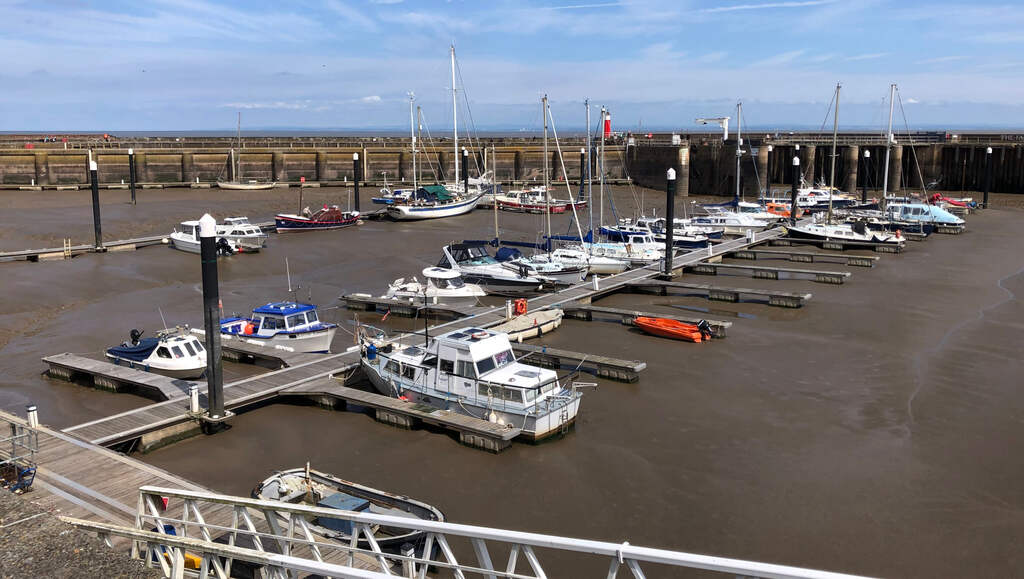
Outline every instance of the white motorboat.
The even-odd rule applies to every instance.
[[[610,258],[624,261],[633,266],[642,266],[652,264],[664,258],[664,244],[658,244],[650,234],[642,235],[627,235],[624,242],[585,243],[580,246],[580,250],[593,256]]]
[[[382,332],[370,335],[370,328],[363,327],[360,338],[363,368],[375,388],[385,395],[486,420],[520,430],[525,438],[540,440],[565,431],[577,416],[582,394],[572,388],[561,385],[554,371],[517,362],[506,333],[476,328],[453,331],[431,338],[426,346],[402,346],[387,341]]]
[[[891,232],[866,228],[865,222],[845,223],[821,223],[813,222],[808,224],[787,226],[788,233],[790,237],[820,241],[847,241],[881,243],[899,245],[903,245],[906,240],[899,231]]]
[[[199,221],[192,220],[180,223],[180,232],[177,228],[168,236],[170,245],[172,248],[191,253],[199,254],[201,250],[199,234]],[[216,240],[217,255],[220,256],[233,254],[240,249],[237,245],[225,237],[219,235]]]
[[[787,219],[780,215],[767,211],[765,207],[758,203],[740,201],[737,205],[736,212],[770,224],[780,222]]]
[[[224,237],[239,247],[258,249],[266,246],[268,235],[262,231],[259,227],[251,223],[248,218],[244,217],[231,217],[225,218],[223,224],[218,224],[216,228],[216,232],[219,237]]]
[[[518,271],[521,266],[534,270],[540,275],[562,284],[575,284],[583,281],[589,272],[588,267],[582,264],[565,263],[547,253],[540,253],[530,256],[521,256],[502,263],[508,268]]]
[[[415,277],[410,281],[400,278],[391,283],[384,297],[394,299],[406,300],[413,303],[421,303],[425,300],[430,303],[464,306],[474,306],[486,293],[482,287],[476,284],[466,283],[458,271],[437,267],[429,267],[422,270],[425,281],[420,283]]]
[[[727,235],[746,235],[747,231],[760,232],[775,224],[774,218],[771,223],[745,214],[727,210],[721,207],[706,206],[707,215],[693,217],[689,222],[693,224],[722,228]]]
[[[287,301],[270,303],[253,309],[251,317],[235,316],[221,319],[221,333],[257,344],[273,347],[281,347],[289,351],[304,353],[328,353],[338,325],[320,321],[316,305]]]
[[[162,330],[155,337],[142,338],[144,331],[133,329],[130,333],[130,339],[120,345],[106,349],[106,357],[116,364],[182,379],[192,379],[201,377],[205,372],[207,365],[206,351],[201,342],[185,328],[176,327]]]
[[[610,275],[620,273],[628,269],[629,265],[626,261],[607,257],[603,257],[589,254],[583,250],[564,247],[555,249],[548,255],[564,264],[583,266],[587,267],[588,273],[591,274]]]
[[[437,267],[458,271],[466,282],[480,285],[487,293],[503,295],[531,293],[543,291],[545,284],[550,284],[552,280],[539,275],[537,271],[523,264],[515,268],[509,268],[489,254],[484,243],[467,243],[450,244],[442,248],[442,258]]]

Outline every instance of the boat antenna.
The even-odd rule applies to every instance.
[[[551,251],[551,240],[550,242],[551,229],[550,192],[548,166],[549,161],[548,148],[548,126],[547,122],[548,106],[547,95],[542,96],[542,105],[543,127],[544,134],[543,147],[544,160],[543,165],[544,178],[545,198],[546,228],[547,238],[546,249],[549,254]]]
[[[293,291],[291,283],[289,261],[287,257],[285,257],[286,267],[286,272],[288,288],[288,292],[292,292]]]
[[[158,307],[158,312],[161,318],[161,321],[163,325],[163,328],[166,329],[167,325],[164,316],[160,307]]]

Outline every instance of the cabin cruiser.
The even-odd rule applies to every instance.
[[[488,252],[483,242],[463,242],[442,247],[442,258],[438,264],[439,268],[450,269],[459,273],[466,282],[480,285],[490,294],[517,294],[543,291],[544,285],[554,281],[540,275],[537,271],[523,264],[511,268],[500,262]]]
[[[658,243],[664,244],[666,238],[665,219],[661,218],[640,217],[634,221],[628,218],[620,219],[618,226],[609,226],[601,227],[599,231],[610,241],[619,242],[624,242],[632,235],[649,235]],[[673,237],[673,246],[678,248],[693,249],[708,247],[710,237],[699,228],[686,224],[674,220]],[[718,230],[718,236],[721,237],[722,230]]]
[[[692,217],[691,223],[722,228],[727,235],[745,235],[749,231],[759,232],[775,224],[774,218],[771,222],[755,218],[749,215],[727,210],[721,207],[705,206],[708,215]]]
[[[310,468],[308,464],[304,467],[276,471],[260,483],[251,493],[253,498],[268,501],[280,501],[292,504],[333,508],[342,511],[409,518],[412,521],[445,521],[444,515],[438,508],[421,501],[339,478]],[[422,545],[426,531],[381,526],[374,529],[373,538],[377,546],[387,551],[398,550],[403,544]],[[352,541],[353,523],[347,519],[318,517],[306,520],[306,525],[318,534],[348,543]],[[365,534],[357,534],[359,546],[365,549],[371,546]]]
[[[477,305],[480,298],[487,294],[478,284],[465,283],[459,271],[438,267],[429,267],[422,270],[425,281],[421,282],[414,277],[410,282],[401,277],[390,284],[385,297],[393,299],[398,299],[421,303],[425,300],[430,303],[435,304],[441,303],[451,305],[470,306]]]
[[[159,331],[156,337],[143,338],[143,330],[131,329],[130,339],[120,345],[106,349],[106,357],[116,364],[160,374],[174,378],[187,379],[200,378],[207,368],[207,358],[205,349],[200,341],[186,328],[177,327]]]
[[[736,212],[742,214],[747,215],[756,219],[770,223],[777,223],[782,221],[786,218],[776,213],[769,212],[766,207],[758,203],[739,201],[736,207]]]
[[[903,245],[907,239],[899,231],[893,232],[875,230],[869,229],[864,222],[844,223],[834,223],[812,222],[810,223],[787,226],[789,236],[794,238],[821,241],[847,241]]]
[[[200,224],[198,220],[180,222],[180,232],[177,228],[168,236],[170,245],[172,248],[191,253],[199,254],[201,251],[199,232]],[[231,255],[240,250],[239,246],[234,243],[225,237],[218,235],[216,242],[217,256]]]
[[[540,440],[564,431],[576,419],[582,394],[560,384],[556,372],[516,361],[507,334],[479,328],[456,330],[431,338],[425,346],[403,346],[387,341],[380,331],[370,336],[371,329],[363,326],[360,333],[362,367],[376,389],[385,395],[474,417],[521,430],[523,436],[533,440]]]
[[[305,353],[328,353],[338,325],[320,321],[316,305],[286,301],[269,303],[253,309],[251,317],[235,316],[221,319],[221,333],[252,341],[259,344],[274,347],[280,346],[294,352]]]
[[[593,256],[610,258],[624,261],[633,266],[644,266],[661,260],[664,256],[664,243],[658,244],[650,234],[628,235],[623,242],[585,243],[576,248]]]
[[[563,248],[556,248],[547,254],[550,258],[558,261],[565,265],[582,266],[587,268],[587,274],[593,274],[608,275],[620,273],[628,269],[629,264],[625,261],[608,257],[603,257],[589,254],[581,249]]]
[[[244,217],[229,217],[224,219],[224,223],[216,225],[216,234],[220,237],[224,237],[239,247],[243,247],[247,249],[257,249],[265,247],[268,239],[268,235],[264,233],[259,227],[251,223],[248,218]]]
[[[516,270],[523,266],[536,271],[538,274],[562,284],[575,284],[584,280],[589,271],[588,266],[578,263],[567,263],[555,257],[550,253],[540,253],[530,256],[523,256],[518,250],[511,248],[501,248],[499,254],[504,250],[511,250],[506,253],[508,259],[502,259],[501,255],[495,257],[507,267]]]
[[[920,224],[926,224],[954,228],[964,228],[965,220],[938,206],[917,202],[897,202],[887,204],[884,212],[885,216],[894,221],[901,221]]]

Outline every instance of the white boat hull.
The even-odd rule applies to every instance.
[[[260,337],[254,334],[250,335],[222,331],[222,337],[241,341],[270,348],[275,348],[298,353],[328,353],[336,331],[335,326],[316,331],[293,333],[279,333],[269,337]]]
[[[472,211],[480,201],[479,195],[470,199],[453,203],[440,205],[391,205],[387,206],[388,215],[397,220],[417,220],[450,217],[464,214]]]
[[[264,183],[256,182],[258,183],[247,183],[223,181],[218,181],[217,184],[219,188],[229,190],[265,190],[273,188],[278,184],[276,182]]]
[[[199,242],[172,234],[169,238],[171,247],[178,250],[196,254],[199,254],[201,251]]]
[[[205,373],[206,365],[199,365],[189,361],[184,363],[174,364],[174,360],[166,360],[170,363],[160,363],[165,361],[160,358],[153,358],[141,361],[137,361],[105,353],[107,358],[117,365],[140,370],[178,379],[198,379]]]

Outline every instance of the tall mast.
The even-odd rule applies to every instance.
[[[599,201],[600,205],[599,212],[599,228],[603,226],[603,212],[604,208],[603,199],[605,173],[604,168],[605,136],[604,129],[607,112],[606,108],[602,105],[601,114],[601,128],[600,126],[601,135],[599,155]]]
[[[414,93],[410,92],[409,94],[410,102],[410,127],[412,154],[413,191],[415,197],[415,192],[418,188],[417,175],[417,147],[416,128],[414,114]]]
[[[585,173],[580,177],[586,179],[587,193],[587,198],[589,217],[589,230],[593,231],[593,209],[592,190],[591,167],[591,150],[592,146],[591,135],[591,123],[589,99],[585,99],[586,115],[586,125],[587,129],[586,136],[586,164]]]
[[[838,129],[838,115],[841,84],[837,83],[835,94],[835,102],[834,119],[833,138],[831,152],[831,159],[829,185],[829,196],[828,215],[827,222],[831,224],[833,204],[832,202],[834,191],[834,183],[836,160],[836,156]]]
[[[742,103],[741,101],[737,103],[737,134],[736,157],[736,177],[735,175],[736,186],[735,201],[738,203],[741,197],[741,168],[742,146],[742,135],[741,137],[742,118],[741,114],[742,110]]]
[[[894,82],[890,87],[890,106],[885,157],[883,179],[883,187],[882,198],[880,204],[881,209],[885,211],[887,194],[890,154],[890,150],[893,139],[892,127],[892,123],[894,107],[894,97],[897,85]]]
[[[237,114],[237,139],[238,147],[239,151],[234,160],[236,164],[235,169],[235,180],[240,182],[240,155],[241,145],[240,128],[241,114],[240,110]]]
[[[546,222],[547,244],[548,249],[550,253],[551,220],[550,215],[550,197],[548,167],[549,158],[548,153],[548,129],[547,116],[548,112],[547,95],[542,96],[543,122],[544,135],[543,146],[544,155],[543,166],[543,178],[545,193],[545,204]]]
[[[456,184],[456,190],[459,177],[459,152],[457,126],[457,110],[456,89],[455,60],[455,51],[453,43],[450,47],[451,71],[452,93],[453,130],[454,148],[454,176]]]
[[[496,177],[496,168],[497,164],[496,159],[496,150],[495,145],[492,144],[492,152],[491,156],[492,160],[492,169],[491,188],[493,211],[495,234],[495,239],[500,238],[500,235],[498,221],[498,212],[497,189],[498,181]]]
[[[422,122],[421,107],[417,105],[416,110],[416,121],[417,125],[416,132],[416,137],[417,142],[421,142]],[[415,177],[419,180],[418,167],[414,169]],[[429,156],[428,161],[429,163]]]

